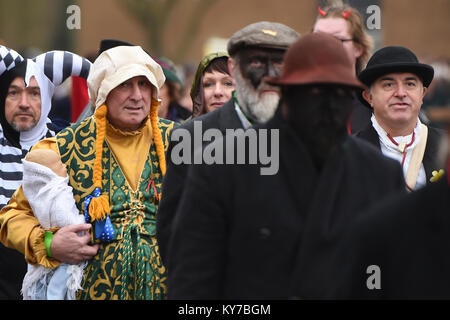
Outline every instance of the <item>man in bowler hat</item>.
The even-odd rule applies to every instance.
[[[177,220],[174,225],[168,258],[168,296],[172,299],[267,299],[308,298],[309,288],[303,288],[304,271],[310,266],[319,271],[313,281],[321,281],[320,270],[328,259],[326,249],[341,237],[344,226],[358,215],[360,211],[390,194],[405,192],[403,178],[399,164],[383,156],[369,144],[347,134],[346,124],[351,111],[353,90],[360,90],[364,87],[357,79],[341,41],[322,33],[303,35],[287,50],[281,75],[266,78],[266,83],[280,88],[282,98],[277,112],[267,123],[255,126],[254,130],[279,131],[279,139],[276,143],[280,154],[279,171],[273,175],[260,175],[261,164],[220,165],[220,164],[190,166],[185,188],[177,213]],[[223,141],[215,141],[210,145],[214,147]],[[275,145],[269,145],[272,151]]]
[[[419,120],[419,114],[427,88],[433,79],[434,71],[431,66],[420,63],[412,51],[404,47],[391,46],[380,49],[369,59],[366,68],[357,76],[368,88],[362,92],[361,99],[367,107],[373,110],[371,125],[357,134],[357,136],[370,142],[378,148],[384,155],[396,160],[402,165],[406,183],[406,188],[411,191],[418,189],[429,183],[433,172],[436,168],[436,158],[439,138],[442,134],[439,130],[425,125]]]

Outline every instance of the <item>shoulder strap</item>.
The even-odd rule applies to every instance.
[[[421,124],[420,133],[420,140],[419,142],[412,152],[411,157],[405,178],[407,184],[412,190],[415,187],[417,180],[418,175],[423,159],[427,141],[428,135],[428,130],[427,125]]]

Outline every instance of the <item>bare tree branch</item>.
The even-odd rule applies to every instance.
[[[200,26],[202,22],[204,17],[210,8],[215,4],[217,0],[198,0],[197,4],[194,10],[190,16],[190,19],[184,35],[179,45],[175,54],[175,60],[181,60],[185,54],[191,47]]]
[[[163,34],[171,13],[176,6],[181,1],[177,0],[116,0],[137,22],[143,26],[146,33],[148,44],[152,54],[156,56],[160,56],[166,54],[164,49]],[[186,52],[190,49],[205,15],[211,7],[215,4],[217,0],[197,0],[195,6],[190,14],[185,31],[182,37],[175,53],[175,60],[182,60]]]

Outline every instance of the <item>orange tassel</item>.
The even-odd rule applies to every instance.
[[[99,220],[103,220],[107,217],[106,216],[110,214],[109,200],[108,196],[104,195],[102,195],[98,197],[93,197],[89,205],[89,214],[91,218],[91,221]]]

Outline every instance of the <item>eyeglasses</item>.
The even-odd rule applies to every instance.
[[[347,39],[344,39],[336,37],[335,38],[339,40],[343,43],[347,41],[353,41],[355,40],[351,38]]]
[[[344,39],[336,37],[335,38],[342,41],[342,43],[346,42],[347,41],[353,41],[355,40],[351,38],[347,39]]]

